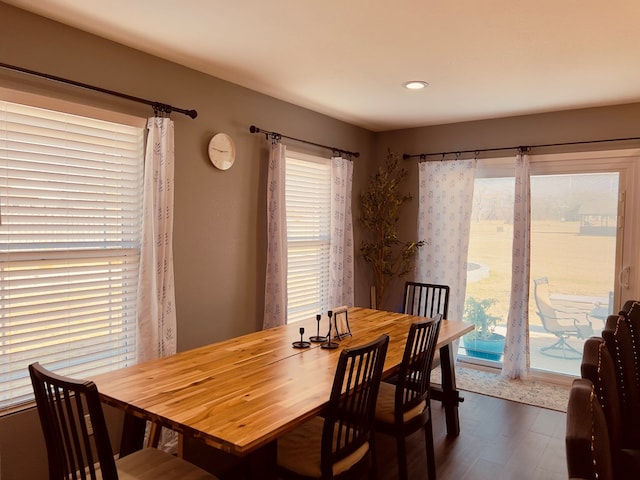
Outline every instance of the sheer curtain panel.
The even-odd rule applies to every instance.
[[[265,289],[265,308],[263,324],[264,329],[286,324],[287,318],[287,233],[285,193],[286,147],[281,142],[272,141],[269,160],[267,199],[267,259]]]
[[[419,185],[418,240],[424,240],[425,244],[418,252],[416,272],[416,280],[421,282],[450,285],[450,297],[448,318],[459,320],[463,319],[466,288],[466,269],[476,165],[476,159],[449,161],[424,161],[419,164]]]
[[[529,156],[521,153],[516,158],[514,209],[514,219],[512,256],[512,274],[510,304],[507,323],[507,332],[502,373],[504,377],[513,379],[518,378],[525,379],[529,377],[530,364],[529,351],[529,327],[528,314],[530,270],[530,184]]]
[[[140,362],[176,353],[176,319],[174,285],[172,241],[173,231],[174,163],[174,123],[168,118],[153,117],[148,120],[148,133],[145,162],[142,241],[141,250],[140,273],[138,288],[138,321],[139,341],[138,356]]]
[[[344,305],[352,307],[354,303],[354,254],[352,216],[352,189],[353,167],[352,161],[339,157],[332,158],[331,179],[331,227],[329,304],[330,308]]]

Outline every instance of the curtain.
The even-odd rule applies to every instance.
[[[330,257],[329,261],[330,269],[329,302],[329,307],[334,308],[340,306],[354,306],[354,256],[352,214],[352,191],[353,163],[349,160],[335,156],[332,160],[331,175],[331,220]]]
[[[512,275],[510,305],[507,323],[507,331],[502,374],[506,378],[520,378],[525,379],[529,377],[530,364],[529,353],[529,327],[528,314],[530,270],[530,189],[529,156],[520,152],[516,160],[514,208],[514,221],[512,255]]]
[[[138,315],[138,361],[144,361],[176,353],[176,321],[172,243],[173,227],[174,165],[174,125],[170,118],[149,118],[144,171],[142,237],[137,303]]]
[[[148,119],[147,127],[148,131],[144,169],[142,235],[137,299],[138,321],[138,361],[142,362],[176,353],[176,318],[172,243],[173,227],[174,173],[174,124],[170,118],[153,117]],[[174,432],[162,429],[158,448],[174,454],[177,450],[177,436]],[[147,424],[147,437],[151,425]]]
[[[419,163],[419,199],[418,222],[418,240],[424,240],[425,244],[418,252],[416,280],[420,282],[450,285],[450,292],[448,318],[462,320],[464,312],[464,303],[466,291],[466,269],[475,174],[477,161],[467,160],[424,162]]]
[[[272,141],[269,159],[267,200],[267,258],[265,292],[265,307],[263,325],[265,329],[285,324],[287,320],[287,236],[285,190],[286,147],[276,140]]]

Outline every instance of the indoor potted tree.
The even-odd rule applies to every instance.
[[[503,355],[505,342],[505,337],[495,332],[495,328],[500,317],[491,314],[487,311],[495,304],[497,300],[493,298],[487,298],[480,300],[470,296],[465,302],[464,321],[471,323],[475,326],[475,330],[469,333],[463,337],[463,344],[468,355],[489,360],[499,361]]]
[[[407,174],[406,170],[399,165],[400,155],[393,153],[389,151],[385,161],[371,178],[368,189],[360,194],[360,204],[361,210],[360,221],[369,237],[361,242],[360,252],[363,259],[372,268],[375,295],[372,295],[372,307],[380,309],[384,307],[385,294],[388,287],[394,278],[404,276],[412,269],[414,259],[420,247],[424,245],[424,241],[410,241],[402,242],[399,238],[398,224],[400,217],[401,207],[413,197],[401,192],[400,188]]]

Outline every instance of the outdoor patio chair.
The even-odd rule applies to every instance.
[[[548,277],[542,277],[534,280],[534,296],[537,308],[537,313],[541,320],[543,328],[557,337],[557,341],[551,345],[540,348],[541,352],[551,356],[558,356],[564,358],[580,358],[581,352],[568,343],[567,339],[573,336],[584,340],[593,334],[593,329],[587,313],[576,310],[562,310],[553,305],[550,298]],[[552,352],[559,352],[555,354]]]

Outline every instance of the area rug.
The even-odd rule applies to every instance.
[[[565,412],[569,396],[570,387],[536,380],[507,380],[498,374],[460,366],[459,363],[456,367],[456,382],[459,389],[527,404],[558,411]],[[432,371],[431,379],[433,383],[440,384],[440,370],[437,368]]]

